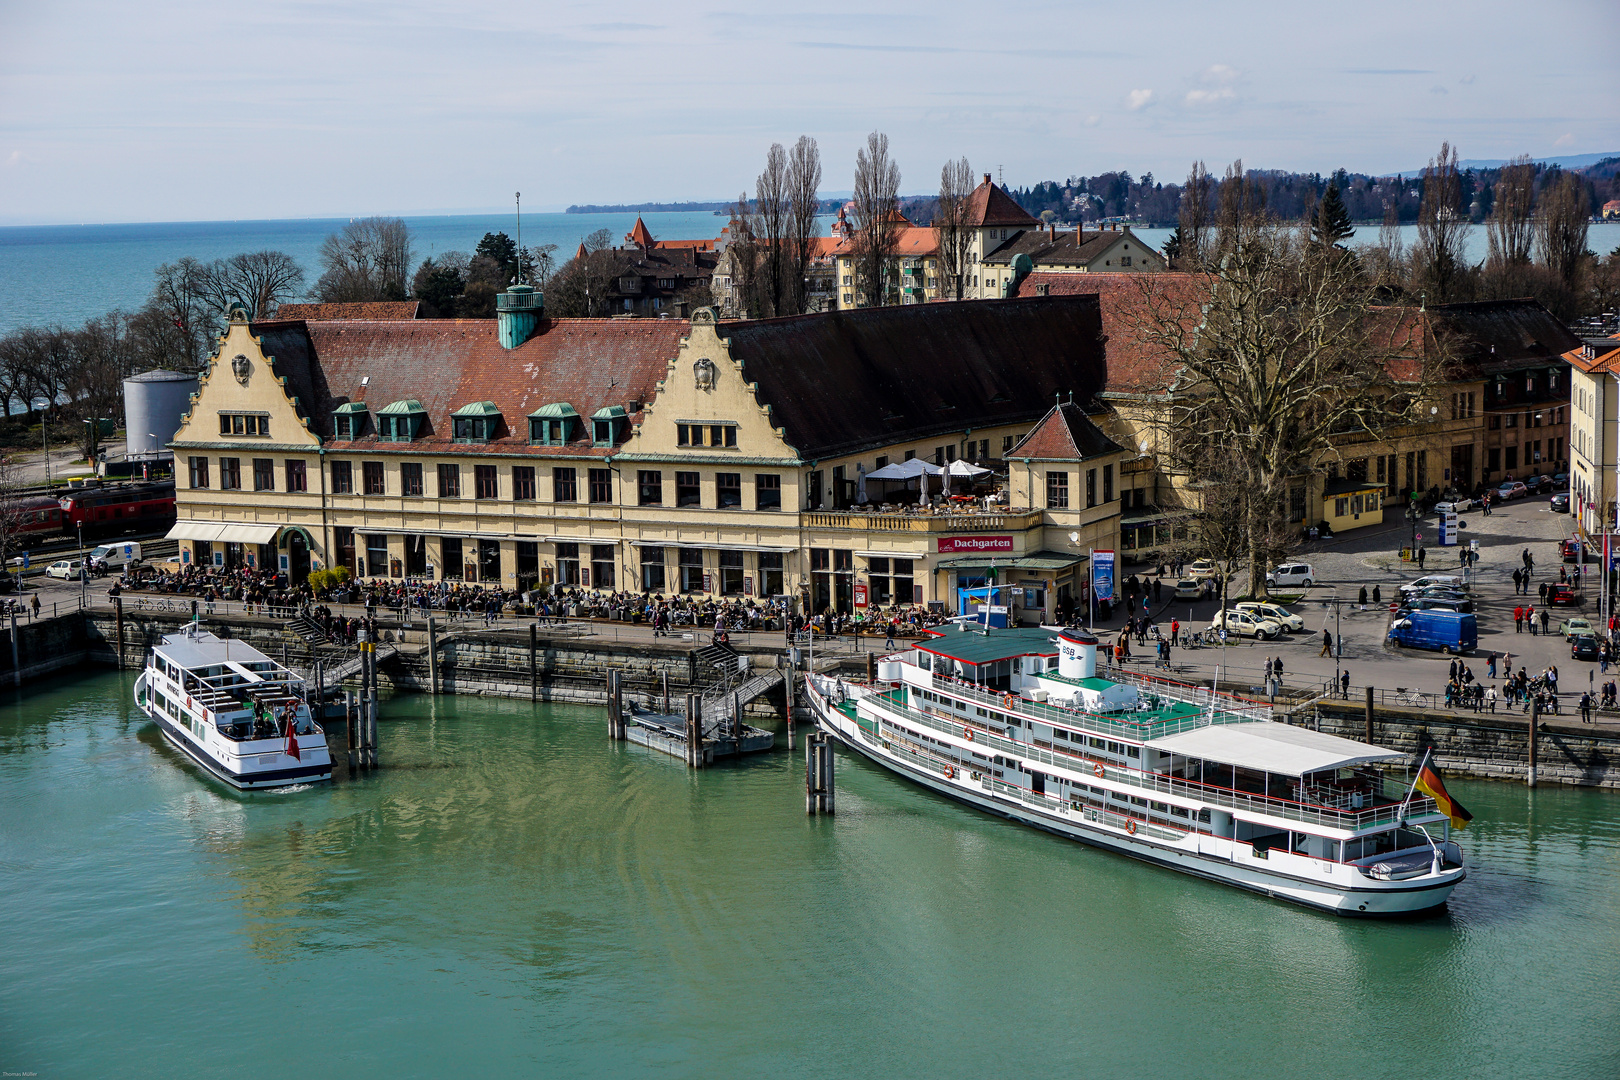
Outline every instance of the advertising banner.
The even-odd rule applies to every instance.
[[[1115,552],[1102,550],[1092,552],[1091,575],[1094,595],[1097,600],[1114,600],[1115,563]]]
[[[937,542],[937,551],[941,554],[1011,552],[1013,548],[1013,538],[1009,535],[1004,536],[956,536],[939,538]]]

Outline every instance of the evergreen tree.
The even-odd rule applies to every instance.
[[[503,283],[511,281],[517,275],[517,247],[513,240],[503,232],[487,232],[477,245],[474,256],[485,256],[493,260],[500,267]]]
[[[1353,235],[1354,231],[1349,214],[1342,200],[1337,185],[1330,184],[1316,209],[1311,226],[1313,242],[1324,245],[1336,245]]]
[[[1161,250],[1173,270],[1175,262],[1181,257],[1183,243],[1181,226],[1177,223],[1171,235],[1162,246]]]

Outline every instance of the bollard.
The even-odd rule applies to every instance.
[[[794,732],[795,726],[793,714],[793,670],[790,665],[784,676],[784,702],[785,706],[788,749],[792,751],[794,747]]]
[[[1540,707],[1538,702],[1532,701],[1530,714],[1528,738],[1528,754],[1527,787],[1532,788],[1536,787],[1538,760],[1538,735]]]
[[[607,700],[609,735],[610,741],[620,741],[626,739],[626,725],[623,717],[622,704],[621,673],[615,669],[610,669],[607,673]]]
[[[1370,685],[1366,688],[1365,709],[1365,734],[1364,741],[1369,744],[1374,743],[1374,690]]]
[[[807,741],[806,774],[807,814],[833,813],[834,807],[833,793],[834,783],[832,740],[825,732],[816,731],[810,735]]]
[[[531,690],[531,702],[536,702],[538,698],[537,634],[538,630],[538,623],[531,623],[529,630],[529,659]]]
[[[368,707],[367,730],[368,747],[367,752],[367,767],[374,770],[378,765],[378,749],[379,745],[378,728],[378,715],[379,711],[378,694],[374,674]]]
[[[733,691],[732,698],[733,715],[732,720],[732,734],[737,743],[737,752],[741,753],[741,745],[743,728],[742,715],[742,704],[739,691]]]
[[[437,639],[436,622],[430,614],[427,619],[428,647],[428,659],[430,686],[430,694],[437,696],[440,692],[439,683],[439,675],[437,655]]]

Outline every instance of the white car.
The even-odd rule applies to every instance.
[[[1185,567],[1185,576],[1196,579],[1211,578],[1218,576],[1219,571],[1217,566],[1212,560],[1200,559],[1190,564]]]
[[[1269,588],[1284,587],[1293,587],[1310,588],[1317,580],[1316,573],[1311,565],[1305,563],[1282,564],[1266,575],[1265,582]]]
[[[1452,575],[1429,575],[1399,586],[1402,595],[1415,595],[1428,588],[1441,587],[1459,589],[1463,588],[1463,582],[1460,577]]]
[[[1434,510],[1437,514],[1444,513],[1455,513],[1459,514],[1473,509],[1477,506],[1471,498],[1460,498],[1454,501],[1435,503]]]
[[[45,572],[48,577],[64,580],[75,579],[79,577],[82,564],[81,560],[74,559],[70,560],[60,560],[50,565]]]
[[[1272,620],[1262,618],[1254,613],[1233,608],[1217,614],[1211,623],[1211,627],[1218,630],[1224,627],[1230,635],[1249,636],[1264,640],[1279,638],[1283,632],[1282,625]]]
[[[1258,602],[1244,602],[1234,605],[1234,609],[1255,615],[1261,619],[1276,623],[1288,631],[1294,632],[1303,631],[1305,624],[1304,618],[1277,605]]]

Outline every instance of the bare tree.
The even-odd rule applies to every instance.
[[[1219,190],[1218,225],[1215,250],[1223,254],[1236,250],[1263,231],[1268,221],[1264,188],[1247,175],[1239,158],[1228,167]]]
[[[105,316],[88,320],[82,328],[71,333],[71,347],[74,361],[63,390],[69,403],[64,410],[68,419],[82,422],[71,425],[82,455],[88,459],[94,457],[101,436],[100,428],[103,421],[111,421],[115,427],[122,414],[122,379],[134,373],[129,321],[122,313],[112,312]]]
[[[1252,588],[1274,551],[1275,523],[1271,516],[1286,498],[1290,482],[1307,473],[1346,431],[1378,432],[1406,420],[1421,399],[1428,376],[1408,377],[1414,354],[1404,343],[1411,325],[1397,313],[1372,311],[1373,286],[1352,260],[1278,227],[1263,227],[1191,280],[1143,274],[1138,285],[1142,297],[1125,316],[1137,339],[1166,353],[1185,374],[1159,415],[1161,452],[1170,466],[1197,481],[1213,453],[1230,459],[1236,482],[1246,491],[1244,530]],[[1416,351],[1418,363],[1433,363],[1437,349]],[[1407,382],[1397,383],[1392,371],[1406,372]]]
[[[23,492],[28,485],[22,475],[21,463],[17,455],[9,453],[0,456],[0,567],[7,566],[14,552],[21,550],[26,542],[25,526],[31,524],[32,514],[23,508],[24,497]]]
[[[941,268],[941,294],[953,293],[956,300],[964,299],[968,262],[973,234],[966,221],[967,201],[974,188],[972,168],[966,156],[947,162],[942,168],[937,212],[933,221]]]
[[[1178,255],[1188,268],[1200,267],[1209,254],[1213,246],[1210,235],[1214,220],[1214,183],[1202,161],[1196,161],[1190,171],[1183,189],[1178,215],[1179,239]]]
[[[198,370],[212,350],[212,337],[216,330],[220,312],[208,310],[207,289],[208,267],[188,255],[174,262],[160,265],[154,273],[154,286],[147,305],[159,319],[167,320],[178,336],[171,341],[177,352],[174,363],[161,365],[179,370]]]
[[[549,282],[546,297],[546,312],[552,317],[595,317],[605,313],[608,290],[615,272],[616,260],[610,247],[611,233],[606,229],[599,229],[583,239],[578,252],[558,269]]]
[[[1466,268],[1464,256],[1466,240],[1472,225],[1461,207],[1461,187],[1456,150],[1444,141],[1439,154],[1424,170],[1422,199],[1417,222],[1417,239],[1412,252],[1414,282],[1428,303],[1444,303],[1457,298]]]
[[[760,317],[770,317],[784,313],[791,303],[791,291],[788,278],[790,258],[786,243],[790,224],[791,201],[788,156],[781,144],[775,142],[768,151],[765,170],[756,179],[754,219],[761,263]]]
[[[349,302],[405,299],[408,295],[411,273],[411,244],[408,227],[401,218],[370,217],[351,221],[322,242],[319,256],[324,271],[315,286],[315,295],[323,302]]]
[[[890,158],[886,134],[871,132],[865,147],[858,150],[853,193],[853,250],[858,298],[865,306],[883,306],[888,300],[890,265],[898,242],[898,192],[901,176],[898,165]]]
[[[789,156],[789,223],[788,228],[790,291],[793,311],[801,314],[809,308],[809,280],[813,244],[819,233],[817,218],[820,206],[819,187],[822,180],[822,167],[817,141],[809,136],[800,136]]]
[[[1497,266],[1527,265],[1531,260],[1535,170],[1527,155],[1514,159],[1501,169],[1495,189],[1493,208],[1487,223],[1489,250],[1488,265]]]
[[[1566,173],[1544,184],[1540,210],[1535,223],[1536,247],[1542,262],[1564,291],[1572,293],[1578,289],[1578,279],[1586,256],[1590,209],[1585,182],[1576,174]]]

